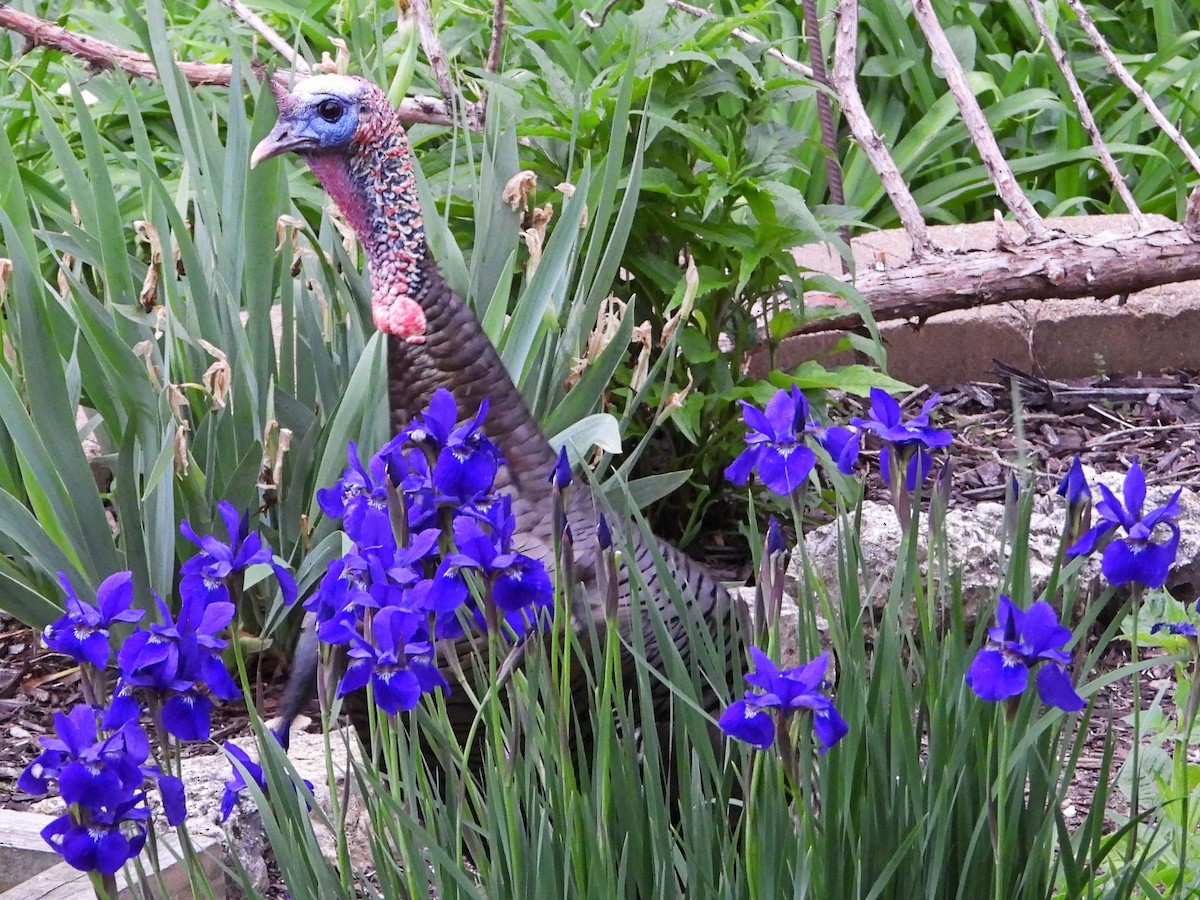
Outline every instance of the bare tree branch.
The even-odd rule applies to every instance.
[[[494,0],[492,20],[491,40],[485,66],[486,71],[493,74],[499,71],[505,23],[505,0]]]
[[[1145,89],[1136,81],[1128,70],[1115,55],[1099,31],[1090,15],[1079,0],[1067,0],[1096,51],[1100,55],[1109,71],[1113,73],[1137,99],[1164,133],[1177,145],[1193,169],[1200,173],[1200,158],[1189,143],[1161,111]]]
[[[451,78],[444,50],[434,28],[429,0],[409,0],[409,7],[415,19],[422,46],[444,100],[449,103],[456,99],[457,93]]]
[[[822,144],[826,150],[825,163],[828,196],[831,204],[841,206],[845,203],[840,157],[831,99],[826,91],[817,91],[816,98],[818,121]],[[802,0],[804,23],[810,59],[814,80],[823,87],[830,88],[830,83],[826,68],[816,4],[818,0]],[[849,226],[843,225],[838,228],[838,234],[849,248],[851,238]],[[842,258],[843,273],[849,271],[848,263]]]
[[[768,47],[764,52],[787,67],[808,78],[815,78],[812,68],[772,47]],[[711,10],[698,7],[680,0],[666,0],[667,5],[678,10],[699,18],[705,18],[713,15]],[[762,43],[761,39],[744,29],[736,28],[730,32],[733,36],[746,43],[755,44]],[[602,24],[609,11],[620,0],[611,0],[604,9],[604,15],[594,27]]]
[[[1013,214],[1016,220],[1034,241],[1045,240],[1050,233],[1032,204],[1023,193],[1002,153],[977,100],[967,83],[965,74],[946,37],[934,13],[930,0],[912,0],[912,6],[918,22],[927,39],[934,60],[941,69],[973,142],[978,149],[981,159],[1000,198]]]
[[[912,244],[914,258],[920,260],[932,254],[933,247],[926,224],[912,195],[887,147],[871,122],[861,98],[856,81],[856,63],[858,20],[858,0],[839,0],[832,78],[833,87],[841,103],[843,117],[881,181]]]
[[[1123,202],[1140,229],[1147,227],[1147,221],[1123,178],[1111,153],[1101,134],[1088,103],[1069,63],[1065,52],[1046,22],[1039,0],[1026,0],[1038,28],[1065,80],[1080,116],[1080,120],[1098,153],[1102,165]]]
[[[156,80],[160,77],[157,68],[148,55],[82,34],[29,14],[20,12],[0,2],[0,27],[23,35],[31,48],[39,46],[67,53],[81,60],[89,67],[96,70],[117,69],[135,77]],[[403,99],[398,110],[404,122],[451,126],[456,122],[443,99],[419,96]],[[182,61],[175,64],[188,83],[194,86],[230,86],[233,69],[230,65]],[[482,128],[482,117],[479,109],[473,104],[466,107],[468,125],[475,130]],[[287,84],[292,76],[303,77],[305,73],[276,71],[271,78],[282,84]]]
[[[1037,244],[1019,245],[942,256],[881,271],[861,270],[855,286],[867,301],[876,322],[901,319],[921,319],[948,311],[1021,300],[1092,297],[1102,298],[1131,293],[1162,285],[1200,279],[1200,244],[1182,227],[1174,227],[1133,235],[1108,238],[1059,235]],[[848,313],[827,318],[812,319],[791,333],[804,334],[855,329],[863,324],[859,315]]]
[[[220,0],[223,4],[232,10],[234,14],[265,39],[269,45],[288,61],[291,66],[299,73],[309,73],[311,69],[307,62],[295,53],[292,46],[277,32],[240,0]]]

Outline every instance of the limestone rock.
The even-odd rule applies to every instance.
[[[963,612],[969,628],[1002,588],[1002,551],[1006,557],[1010,549],[999,546],[1006,513],[1002,504],[987,502],[949,509],[946,517],[947,553],[936,558],[935,583],[961,572]],[[863,607],[878,616],[886,604],[895,572],[902,531],[890,505],[866,500],[862,507],[860,583]],[[1180,498],[1180,541],[1178,558],[1165,586],[1179,601],[1192,603],[1200,592],[1200,495],[1185,489]],[[1065,510],[1058,498],[1039,496],[1034,504],[1029,533],[1029,568],[1035,592],[1045,589],[1065,524]],[[839,544],[838,523],[831,523],[812,530],[805,537],[807,553],[814,575],[825,584],[835,605],[841,602],[838,579]],[[1102,587],[1098,554],[1082,568],[1076,613],[1100,594]],[[928,575],[929,559],[928,518],[924,513],[918,537],[917,559],[923,575]],[[1145,511],[1161,506],[1175,490],[1167,485],[1149,488]],[[798,595],[799,554],[793,554],[785,582],[787,594]],[[1102,482],[1119,496],[1124,473],[1106,473],[1089,479],[1090,483]],[[1115,599],[1121,603],[1126,595],[1120,591]]]
[[[792,594],[784,592],[780,621],[781,659],[777,660],[781,668],[793,667],[809,661],[809,656],[801,652],[798,642],[798,630],[800,618],[796,599]],[[731,587],[730,591],[735,603],[740,605],[744,621],[754,624],[755,595],[756,589],[752,587]],[[828,645],[829,622],[817,615],[816,622],[822,645]]]

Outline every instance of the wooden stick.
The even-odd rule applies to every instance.
[[[499,71],[505,22],[505,0],[494,0],[492,23],[491,40],[485,66],[487,72],[494,74]]]
[[[1129,71],[1113,52],[1099,31],[1090,15],[1079,0],[1067,0],[1096,51],[1100,55],[1109,71],[1114,74],[1137,99],[1164,133],[1176,144],[1194,170],[1200,173],[1200,158],[1189,143],[1161,111],[1145,89],[1135,80]]]
[[[942,312],[1020,300],[1119,296],[1161,285],[1200,279],[1200,245],[1180,226],[1103,240],[1061,234],[1036,244],[1018,244],[990,250],[971,251],[908,264],[886,271],[862,269],[854,286],[864,296],[876,321],[926,318]],[[862,325],[860,316],[849,312],[828,318],[815,319],[800,325],[792,335],[851,330]]]
[[[934,13],[930,0],[912,0],[912,6],[917,20],[926,37],[935,63],[940,67],[972,140],[999,196],[1031,239],[1038,241],[1047,239],[1050,234],[1039,215],[1021,189],[1003,154],[976,98],[967,83],[965,74],[946,37]]]
[[[808,78],[815,78],[812,68],[772,47],[768,47],[764,52],[787,67]],[[705,18],[713,15],[711,10],[698,7],[680,0],[666,0],[668,6],[698,18]],[[744,29],[736,28],[729,32],[735,37],[748,44],[755,44],[762,43],[761,39]],[[605,17],[611,8],[618,0],[613,0],[605,8],[604,13]],[[603,16],[596,25],[603,24]]]
[[[844,206],[845,202],[840,150],[838,142],[831,99],[826,90],[820,90],[815,94],[821,143],[825,149],[825,163],[828,201],[834,206]],[[801,0],[808,48],[814,79],[821,87],[832,90],[826,69],[824,53],[816,4],[818,0]],[[838,227],[838,235],[849,248],[851,240],[850,226],[844,224]],[[843,258],[841,263],[844,274],[850,271],[848,262]]]
[[[156,80],[160,77],[156,67],[149,56],[71,30],[0,3],[0,27],[22,35],[31,49],[39,46],[67,53],[81,60],[90,68],[96,70],[118,69],[134,77]],[[401,120],[408,124],[414,123],[453,126],[456,122],[444,101],[436,98],[418,96],[404,99],[399,106]],[[178,61],[174,63],[191,86],[230,86],[233,69],[231,65]],[[482,114],[472,103],[466,108],[468,125],[474,130],[482,129]],[[303,78],[306,73],[277,71],[271,77],[285,86],[293,75]]]
[[[297,72],[306,74],[311,72],[311,66],[302,58],[297,55],[291,45],[277,32],[240,0],[221,0],[222,4],[229,8],[244,22],[266,40],[268,44],[284,57]]]
[[[874,127],[867,113],[857,86],[855,70],[856,63],[858,20],[858,0],[839,0],[832,78],[833,87],[841,103],[843,117],[882,183],[912,244],[913,259],[920,260],[932,255],[934,249],[927,227],[919,208],[885,143]]]
[[[409,0],[409,7],[415,19],[422,46],[444,100],[448,103],[456,99],[457,93],[451,78],[444,50],[434,28],[429,0]]]
[[[1046,22],[1039,0],[1026,0],[1037,26],[1066,82],[1079,114],[1081,123],[1087,132],[1099,156],[1101,163],[1118,194],[1140,229],[1147,228],[1147,221],[1122,176],[1113,157],[1102,136],[1089,105],[1069,63],[1065,52]]]

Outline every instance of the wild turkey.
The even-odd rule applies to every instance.
[[[486,398],[491,402],[484,430],[499,446],[506,460],[496,487],[510,491],[517,522],[515,548],[553,566],[551,470],[557,459],[472,311],[444,282],[426,242],[409,144],[397,113],[378,87],[359,77],[320,75],[298,82],[291,91],[275,85],[279,119],[272,132],[252,151],[251,166],[289,151],[301,156],[343,212],[365,248],[371,268],[373,322],[388,335],[388,376],[392,431],[397,432],[427,404],[437,387],[449,388],[462,410],[473,410]],[[686,603],[679,608],[659,581],[652,549],[635,528],[632,559],[651,589],[641,601],[656,603],[670,637],[686,660],[691,656],[688,622],[701,623],[734,666],[741,646],[730,597],[709,572],[667,543],[656,544]],[[587,606],[600,629],[604,622],[604,601],[595,585],[597,502],[586,486],[575,485],[570,491],[567,518],[574,538],[577,572],[584,584]],[[288,724],[314,691],[317,644],[310,628],[302,637],[280,715]],[[647,657],[652,666],[663,662],[651,616],[641,614]],[[631,590],[627,570],[620,575],[619,614],[623,634],[629,635]],[[474,713],[462,696],[450,698],[450,706],[469,725]],[[665,710],[669,692],[655,681],[655,711]],[[634,660],[626,658],[627,685],[633,683]]]

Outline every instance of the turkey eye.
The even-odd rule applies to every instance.
[[[324,99],[317,107],[317,112],[320,117],[326,121],[331,123],[335,123],[342,117],[343,109],[340,103],[332,99]]]

